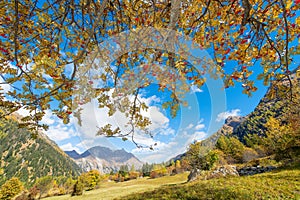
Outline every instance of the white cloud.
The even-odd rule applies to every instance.
[[[51,125],[55,123],[54,116],[50,110],[46,110],[45,113],[45,114],[42,119],[41,122],[42,124],[46,124],[50,126]]]
[[[80,143],[78,143],[75,145],[74,146],[78,148],[83,152],[92,147],[98,146],[105,147],[109,148],[113,150],[118,148],[113,144],[105,137],[101,136],[96,136],[98,137],[90,138],[79,138],[81,139]]]
[[[194,127],[194,125],[192,123],[190,124],[186,127],[186,129],[190,129]]]
[[[144,136],[140,134],[138,135],[136,135],[135,140],[136,142],[146,148],[136,148],[132,150],[132,153],[151,153],[154,151],[149,148],[151,146],[153,147],[155,151],[159,151],[164,148],[167,144],[163,142],[159,141],[149,137]]]
[[[147,112],[143,112],[142,114],[147,117],[149,117],[152,123],[149,128],[149,129],[153,131],[154,130],[161,128],[165,128],[167,127],[169,123],[169,119],[161,112],[159,108],[155,106],[150,106]]]
[[[146,162],[160,162],[168,160],[186,151],[189,144],[195,141],[200,141],[208,137],[207,133],[199,130],[205,129],[205,125],[203,123],[203,118],[195,125],[192,123],[187,126],[183,129],[181,129],[178,133],[173,136],[169,142],[163,142],[154,140],[156,138],[152,139],[141,137],[140,140],[145,144],[150,145],[157,141],[157,146],[154,147],[154,151],[147,149],[142,149],[136,148],[131,151],[142,160]]]
[[[168,136],[173,135],[175,134],[175,130],[169,127],[165,128],[163,128],[159,129],[159,128],[154,130],[154,135],[158,135],[156,134],[163,135],[167,135],[165,136],[170,135]]]
[[[195,85],[193,85],[190,87],[190,91],[192,91],[189,93],[199,93],[204,91],[202,90]]]
[[[161,102],[161,99],[155,95],[151,96],[147,98],[144,98],[139,96],[139,97],[141,100],[141,101],[145,102],[146,105],[150,105],[154,103],[158,103]]]
[[[172,141],[168,143],[165,143],[160,141],[156,141],[152,139],[145,138],[145,140],[142,140],[142,137],[137,140],[137,141],[142,142],[144,146],[149,145],[147,146],[152,145],[155,143],[157,144],[154,146],[153,147],[154,151],[149,148],[136,148],[131,151],[131,153],[142,156],[143,160],[145,160],[148,162],[158,162],[160,161],[159,157],[166,159],[166,157],[170,156],[174,156],[174,154],[178,148],[178,144],[176,141]]]
[[[71,125],[66,125],[61,122],[61,120],[57,119],[56,122],[58,122],[54,125],[53,123],[50,127],[49,125],[49,130],[46,131],[47,136],[52,140],[54,140],[56,142],[62,141],[66,139],[70,139],[72,137],[77,136],[77,134],[74,129],[69,126]]]
[[[57,117],[56,115],[52,114],[52,111],[50,110],[45,110],[45,114],[42,119],[40,123],[45,124],[49,126],[49,128],[45,133],[50,139],[56,141],[54,142],[59,142],[64,140],[69,139],[75,136],[77,136],[77,133],[72,125],[73,124],[64,124],[62,120]],[[23,114],[28,114],[28,111],[23,109],[21,112]],[[72,117],[71,115],[71,119],[72,121]]]
[[[60,148],[64,151],[70,151],[74,150],[79,153],[82,153],[80,149],[75,146],[74,147],[71,143],[67,143],[65,144],[60,146]]]
[[[11,86],[8,84],[3,84],[5,83],[2,77],[0,75],[0,84],[1,82],[0,87],[3,89],[1,90],[0,91],[2,93],[6,93],[11,90]]]
[[[187,131],[183,131],[181,134],[186,137],[188,136],[188,132]]]
[[[197,131],[205,128],[205,124],[203,124],[203,119],[202,119],[196,124],[198,125],[193,125],[195,124],[191,123],[184,129],[187,130],[191,130],[192,129]]]
[[[99,128],[111,123],[113,130],[118,126],[123,134],[130,132],[130,127],[125,126],[129,122],[129,118],[122,113],[118,111],[112,116],[108,116],[108,108],[97,108],[97,100],[95,100],[90,103],[81,106],[82,110],[81,112],[82,126],[78,126],[76,117],[72,119],[71,123],[75,125],[78,135],[81,140],[81,142],[75,146],[81,149],[86,149],[96,145],[105,146],[113,146],[110,141],[106,138],[99,136],[95,136]],[[156,95],[145,98],[139,96],[140,101],[145,102],[148,107],[147,111],[142,109],[141,113],[142,115],[149,118],[152,123],[148,128],[154,136],[157,135],[174,135],[176,131],[169,127],[169,120],[161,110],[158,106],[149,106],[152,104],[161,101]],[[157,147],[161,148],[165,144],[154,139],[150,137],[143,132],[135,128],[135,134],[134,138],[136,142],[140,145],[145,146],[149,146],[157,143]],[[57,139],[63,139],[62,137]]]
[[[217,117],[216,121],[218,122],[222,121],[226,119],[230,116],[239,116],[240,114],[240,109],[234,109],[234,110],[223,112],[218,114]]]
[[[80,140],[82,141],[74,146],[80,149],[84,149],[82,150],[84,151],[92,147],[97,146],[103,146],[96,143],[96,139],[83,139],[85,140]]]
[[[179,134],[170,141],[171,142],[165,143],[157,141],[157,146],[155,146],[154,150],[147,149],[147,148],[143,149],[137,148],[132,150],[131,152],[135,154],[138,157],[145,162],[154,162],[158,163],[164,161],[166,161],[176,156],[185,152],[186,152],[188,145],[192,143],[194,140],[199,141],[204,139],[208,136],[206,132],[201,131],[197,131],[193,133],[192,134],[185,131],[181,134]]]
[[[149,107],[147,111],[144,110],[140,112],[146,117],[149,117],[152,122],[149,128],[154,137],[152,138],[136,128],[134,138],[137,143],[143,146],[150,146],[156,144],[153,151],[148,148],[141,149],[133,146],[132,142],[128,147],[129,151],[136,154],[141,160],[149,162],[161,162],[171,158],[181,153],[185,152],[188,145],[195,140],[200,140],[206,138],[206,133],[201,130],[205,127],[202,120],[195,124],[190,124],[179,133],[170,127],[170,121],[164,112],[164,111],[154,104],[161,101],[156,95],[148,97],[139,97],[141,101],[146,102],[146,105]],[[101,136],[96,136],[99,127],[106,125],[107,123],[112,124],[112,128],[120,127],[120,128],[123,133],[127,133],[130,127],[125,126],[129,119],[122,112],[117,112],[112,116],[108,116],[108,108],[97,108],[97,100],[90,103],[81,106],[82,110],[81,116],[82,120],[82,126],[77,125],[77,121],[76,118],[71,118],[71,125],[64,125],[61,120],[52,115],[50,111],[46,111],[45,115],[42,121],[50,126],[46,134],[53,140],[61,144],[61,148],[64,150],[75,150],[81,153],[87,149],[94,146],[104,146],[115,149],[117,148],[113,145],[114,141]],[[120,148],[120,143],[117,141],[118,148]],[[169,138],[163,140],[160,138]],[[128,143],[124,143],[125,147]]]
[[[196,131],[193,135],[193,140],[200,141],[206,138],[207,137],[207,133],[206,133],[202,131]]]
[[[128,132],[130,128],[125,126],[130,120],[122,113],[118,111],[112,116],[108,116],[108,109],[106,108],[99,109],[91,103],[82,106],[83,109],[81,113],[82,122],[82,126],[76,125],[81,135],[85,138],[94,138],[99,126],[102,127],[108,123],[112,125],[112,129],[119,127],[123,133]],[[154,133],[160,132],[162,134],[172,134],[175,132],[169,128],[169,119],[162,113],[158,107],[154,106],[150,106],[147,111],[143,111],[141,112],[143,116],[147,117],[151,120],[152,124],[149,126],[149,130]],[[73,123],[77,124],[77,120],[74,120]]]
[[[203,119],[197,123],[197,125],[190,124],[185,128],[178,133],[175,137],[172,137],[170,141],[166,142],[156,141],[154,136],[154,139],[150,138],[151,139],[144,137],[146,136],[140,136],[139,141],[142,141],[144,145],[145,144],[152,145],[155,141],[157,144],[157,146],[155,146],[153,151],[146,148],[147,149],[141,149],[137,148],[132,150],[132,152],[142,160],[146,162],[160,162],[168,160],[186,151],[188,146],[194,141],[199,141],[204,139],[208,137],[208,135],[206,132],[202,131],[195,131],[196,127],[200,130],[204,128]]]
[[[206,127],[205,126],[204,124],[198,124],[195,128],[195,130],[200,130]]]
[[[178,151],[178,155],[180,150],[179,146],[185,150],[185,146],[178,145],[176,141],[164,142],[157,139],[156,136],[167,136],[174,137],[176,131],[170,127],[169,122],[169,118],[163,113],[159,107],[155,106],[148,106],[154,103],[159,102],[161,100],[155,96],[151,96],[147,98],[141,97],[141,101],[146,102],[146,105],[149,107],[147,111],[144,110],[140,113],[147,118],[148,116],[152,123],[149,128],[154,137],[150,137],[143,132],[139,130],[135,130],[134,140],[140,145],[146,147],[153,146],[154,148],[154,152],[148,148],[135,148],[130,152],[134,153],[139,154],[141,158],[146,158],[144,160],[151,161],[162,161],[166,159],[166,157],[174,156]],[[95,135],[98,129],[97,127],[101,127],[109,123],[112,125],[112,129],[119,127],[123,133],[127,133],[130,128],[125,126],[128,121],[128,119],[124,114],[117,111],[113,116],[109,117],[108,114],[108,109],[104,108],[101,109],[97,108],[96,104],[90,103],[82,106],[82,127],[77,126],[77,129],[80,134],[81,142],[75,146],[81,149],[86,149],[90,147],[98,145],[98,141],[100,137]],[[111,145],[109,141],[105,138],[102,138],[107,141],[108,145]],[[103,141],[100,145],[103,146]],[[72,121],[76,123],[76,120]],[[156,144],[154,147],[155,142]]]
[[[16,112],[22,116],[24,117],[30,115],[30,111],[26,109],[22,108],[21,108],[16,111]]]

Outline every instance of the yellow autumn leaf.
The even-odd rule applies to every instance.
[[[295,24],[299,26],[300,26],[300,17],[297,17],[295,21]]]
[[[0,72],[11,85],[21,89],[17,96],[13,94],[14,98],[18,98],[25,102],[33,101],[36,93],[41,105],[32,105],[32,110],[37,109],[46,110],[49,106],[51,101],[55,101],[61,108],[73,102],[76,107],[89,102],[91,97],[97,97],[102,94],[117,88],[120,92],[115,94],[127,94],[134,86],[143,88],[151,85],[153,80],[147,80],[151,75],[155,78],[160,90],[176,90],[176,101],[182,102],[181,95],[190,88],[191,81],[200,87],[206,81],[198,77],[207,74],[212,78],[220,77],[225,80],[225,87],[234,86],[235,82],[250,76],[252,72],[248,66],[254,65],[253,60],[257,60],[259,66],[253,68],[253,74],[263,70],[264,74],[258,76],[268,85],[271,80],[284,78],[271,72],[284,67],[286,57],[280,63],[276,51],[286,51],[288,57],[292,60],[296,60],[296,56],[300,51],[297,42],[300,23],[300,18],[297,14],[296,0],[284,0],[284,6],[278,1],[248,0],[251,6],[249,12],[245,9],[244,1],[233,1],[229,3],[218,1],[196,0],[178,4],[178,12],[172,13],[175,4],[162,0],[154,1],[155,5],[149,1],[138,1],[122,0],[118,4],[110,3],[101,5],[99,0],[90,5],[85,1],[78,1],[68,9],[61,5],[66,5],[68,1],[64,0],[49,2],[34,7],[35,0],[26,0],[27,5],[19,3],[18,28],[18,34],[16,38],[14,22],[16,22],[14,13],[6,10],[15,10],[15,1],[10,1],[2,9],[0,5],[0,39],[2,43],[0,47]],[[110,108],[110,116],[119,110],[108,99],[100,100],[98,106]],[[123,113],[129,117],[130,112],[129,108],[132,102],[128,100],[121,101]],[[72,92],[86,92],[82,96],[90,97],[73,101]],[[247,82],[244,93],[250,94],[257,89],[251,83]],[[108,135],[119,134],[107,125],[102,131]],[[106,84],[98,84],[94,95],[91,91],[97,84],[90,84],[92,78]],[[166,106],[171,109],[172,115],[176,115],[179,106],[170,104]],[[212,50],[212,58],[205,57],[199,50]],[[147,122],[139,118],[134,124],[144,127]],[[283,18],[284,11],[290,25],[285,29]],[[167,51],[171,41],[176,43],[172,52]],[[175,64],[176,73],[170,72],[169,64]],[[17,64],[16,69],[7,65],[11,61]],[[68,124],[66,115],[60,113],[62,119]],[[147,70],[142,70],[145,64],[152,66]],[[13,99],[8,103],[18,106]],[[48,74],[51,78],[43,78],[43,74]],[[140,116],[140,112],[136,109],[135,116]],[[287,45],[286,34],[288,30],[289,38]],[[60,88],[55,93],[51,92],[54,88]],[[233,74],[229,73],[237,68],[239,70]],[[300,78],[300,69],[295,74]],[[0,94],[0,104],[4,103]],[[185,41],[194,41],[192,45]],[[171,30],[177,33],[173,36]],[[92,64],[92,58],[97,62]],[[70,84],[76,80],[76,85]],[[186,81],[188,85],[180,83]],[[201,70],[197,70],[198,64]],[[27,84],[32,82],[37,84]]]
[[[216,60],[219,64],[220,63],[222,62],[222,58],[218,57],[217,56]]]
[[[297,79],[298,78],[300,78],[300,70],[299,68],[296,72]]]
[[[286,9],[290,9],[293,3],[293,0],[287,0],[286,7]]]

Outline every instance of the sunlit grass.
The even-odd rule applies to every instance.
[[[298,166],[297,168],[281,170],[276,170],[272,172],[251,176],[218,178],[207,180],[201,180],[190,183],[186,183],[188,173],[172,176],[168,176],[155,179],[150,179],[146,178],[119,183],[112,182],[102,183],[99,189],[91,191],[85,192],[82,196],[72,197],[69,195],[47,198],[47,200],[64,200],[71,199],[78,200],[85,199],[89,200],[110,199],[132,199],[136,200],[153,199],[161,200],[165,199],[176,200],[216,199],[220,200],[224,199],[238,199],[242,200],[249,199],[289,199],[300,200],[300,169]]]
[[[70,197],[70,195],[59,196],[55,197],[45,198],[48,200],[66,200],[70,199],[75,200],[79,200],[83,199],[90,200],[97,200],[104,199],[106,200],[123,197],[131,194],[140,192],[151,191],[160,187],[167,185],[180,184],[186,182],[188,173],[183,173],[185,174],[181,174],[174,176],[167,176],[155,179],[143,178],[119,183],[111,182],[102,183],[99,189],[83,192],[85,193],[81,196]]]
[[[300,200],[300,169],[295,169],[293,170],[287,170],[270,172],[253,176],[237,177],[230,177],[207,180],[203,180],[192,183],[181,185],[163,187],[154,191],[130,195],[125,198],[123,197],[119,199],[175,199],[179,200],[190,199],[196,200],[197,199],[242,199],[240,200],[249,199],[291,199]]]

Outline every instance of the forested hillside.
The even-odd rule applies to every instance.
[[[27,130],[23,128],[19,128],[17,121],[13,119],[14,116],[9,119],[1,119],[0,124],[0,136],[1,140],[0,147],[0,156],[1,160],[0,167],[0,186],[7,180],[13,177],[18,177],[25,185],[29,186],[33,184],[37,178],[48,175],[59,176],[75,176],[80,174],[80,169],[56,144],[49,139],[43,133],[39,133],[36,138]]]

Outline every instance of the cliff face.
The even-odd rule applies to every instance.
[[[225,121],[224,125],[221,128],[218,132],[219,134],[226,135],[233,133],[240,125],[242,123],[246,120],[246,117],[238,116],[229,116]]]

